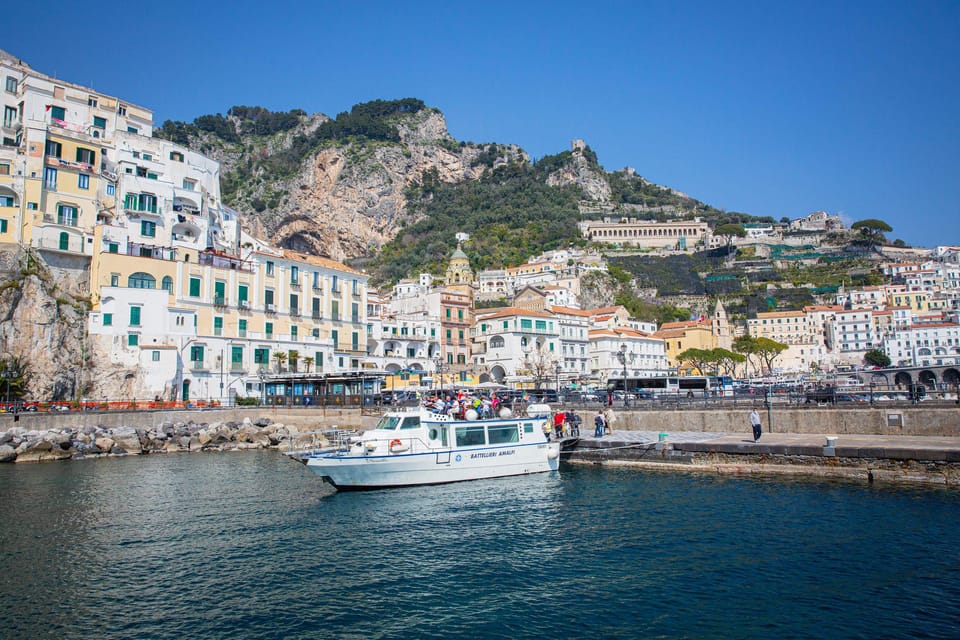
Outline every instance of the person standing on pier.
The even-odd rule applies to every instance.
[[[598,410],[598,412],[595,418],[595,437],[599,438],[603,436],[606,425],[606,421],[602,410]]]
[[[754,442],[758,441],[761,436],[762,432],[762,428],[761,421],[759,414],[754,408],[750,414],[749,419],[753,432]]]

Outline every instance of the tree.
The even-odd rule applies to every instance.
[[[867,219],[855,222],[851,226],[851,230],[859,230],[861,239],[870,245],[887,243],[883,232],[892,232],[892,227],[882,220],[874,219]]]
[[[759,349],[756,338],[747,334],[735,338],[732,347],[735,352],[742,355],[746,364],[745,372],[748,377],[751,364],[751,358],[757,354]]]
[[[686,363],[700,375],[708,375],[708,371],[712,370],[717,363],[716,357],[712,350],[707,350],[696,348],[692,348],[684,351],[676,356],[678,363]]]
[[[768,375],[772,370],[772,366],[773,362],[782,352],[788,348],[788,345],[781,343],[765,337],[757,337],[756,342],[757,348],[756,353],[764,365],[764,370]]]
[[[299,358],[300,358],[298,350],[290,350],[288,353],[288,360],[290,364],[291,371],[297,372],[297,366]]]
[[[8,398],[12,400],[19,400],[26,394],[31,376],[30,368],[25,361],[19,357],[14,356],[9,358],[0,359],[0,371],[3,375],[2,396],[0,399],[5,401]]]
[[[276,351],[273,356],[277,362],[277,372],[279,373],[283,371],[283,365],[287,359],[287,354],[282,351]]]
[[[877,349],[872,349],[874,350],[867,351],[864,356],[864,360],[867,364],[883,368],[889,367],[891,363],[891,360],[887,354],[881,350]]]
[[[553,374],[557,360],[549,352],[544,349],[544,344],[540,343],[534,348],[527,352],[524,357],[524,369],[533,379],[536,391],[541,389],[545,381],[549,380]]]
[[[738,365],[744,363],[746,360],[745,356],[723,348],[716,348],[712,350],[713,356],[718,365],[722,375],[734,375]]]
[[[714,235],[722,235],[742,237],[746,237],[746,230],[742,224],[732,223],[726,223],[718,226],[714,231]]]
[[[306,371],[308,374],[310,371],[310,369],[314,362],[314,358],[312,357],[308,356],[303,359],[305,365]]]

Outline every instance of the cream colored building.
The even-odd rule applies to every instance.
[[[605,218],[600,221],[585,221],[580,223],[581,234],[593,242],[654,249],[668,249],[682,251],[692,251],[697,247],[705,247],[709,244],[711,232],[708,224],[699,220],[687,221],[652,222],[630,218]]]

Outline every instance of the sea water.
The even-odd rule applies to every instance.
[[[335,493],[305,467],[274,452],[164,455],[0,467],[0,638],[18,638],[869,638],[959,637],[960,629],[960,493],[936,488],[650,472],[611,468],[562,466],[560,473],[361,493]]]

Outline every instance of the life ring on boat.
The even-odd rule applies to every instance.
[[[392,439],[389,444],[389,450],[392,452],[400,452],[405,451],[410,447],[405,444],[399,439]]]

